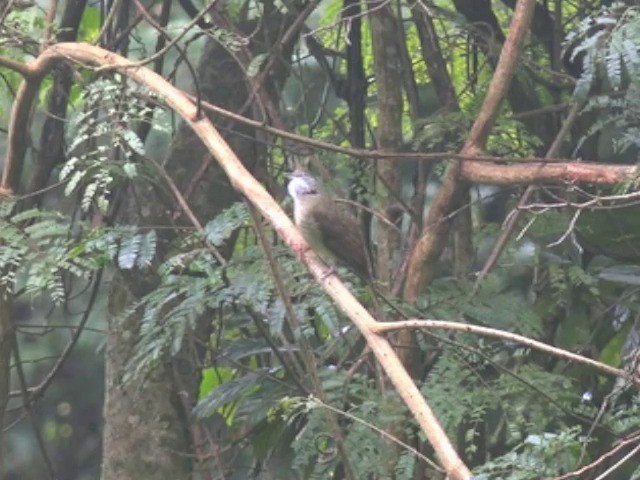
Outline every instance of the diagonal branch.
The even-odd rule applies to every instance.
[[[450,221],[443,221],[452,210],[456,209],[465,191],[465,182],[460,174],[466,167],[466,162],[457,162],[448,168],[441,186],[428,214],[422,235],[410,255],[406,284],[404,294],[405,299],[411,302],[417,300],[420,289],[431,280],[432,272],[428,270],[441,254],[450,225]],[[461,153],[467,155],[480,154],[498,114],[500,106],[508,90],[529,26],[535,4],[535,0],[520,0],[515,10],[508,37],[501,52],[499,61],[480,112],[471,130]],[[520,165],[513,165],[509,167],[520,167]]]

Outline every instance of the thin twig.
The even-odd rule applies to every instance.
[[[608,469],[602,474],[595,478],[594,480],[601,480],[605,479],[608,475],[617,469],[621,466],[637,453],[640,449],[640,443],[637,446]]]
[[[52,39],[52,34],[56,12],[58,4],[58,0],[52,0],[50,4],[44,21],[45,25],[44,31],[42,35],[41,44],[41,51],[45,49],[50,43]]]
[[[203,100],[202,105],[203,109],[213,112],[242,124],[255,128],[278,137],[284,138],[320,150],[325,150],[343,154],[358,158],[373,160],[382,159],[438,161],[447,160],[463,160],[488,163],[501,162],[525,164],[526,163],[573,163],[577,160],[571,159],[540,157],[502,157],[489,155],[471,154],[452,152],[432,152],[428,153],[418,152],[407,152],[346,147],[297,134],[278,128],[267,125],[261,122],[230,111]],[[194,96],[188,95],[193,101]]]
[[[151,158],[147,157],[146,159],[153,164],[160,174],[162,175],[173,194],[180,207],[194,226],[199,232],[204,233],[204,228],[197,218],[173,180],[167,173],[164,168]],[[214,245],[207,242],[207,248],[215,257],[220,264],[224,267],[227,263],[226,259]]]
[[[332,406],[327,404],[319,399],[311,396],[308,400],[313,404],[329,410],[339,415],[364,425],[390,441],[399,445],[421,459],[438,472],[443,472],[443,469],[436,464],[431,460],[416,449],[386,431],[367,421],[346,411],[338,409]]]
[[[582,211],[583,210],[577,209],[574,213],[570,222],[566,230],[560,238],[555,241],[548,244],[546,248],[550,248],[561,244],[568,236],[574,232],[575,226],[578,219]]]
[[[87,303],[87,307],[84,312],[76,329],[62,353],[54,365],[45,377],[37,386],[30,389],[30,394],[27,400],[30,405],[32,403],[41,396],[42,396],[64,364],[72,352],[85,326],[89,319],[90,314],[93,310],[93,306],[97,298],[101,283],[103,273],[103,269],[99,269],[96,273],[92,290]]]
[[[301,335],[300,326],[298,321],[291,301],[291,297],[282,278],[282,274],[278,264],[275,259],[272,248],[267,239],[263,228],[260,222],[260,216],[253,206],[247,201],[247,208],[252,219],[253,227],[268,264],[277,291],[284,306],[286,319],[295,335]],[[308,389],[303,385],[300,379],[304,376],[303,372],[298,368],[298,364],[292,351],[291,353],[292,363],[297,372],[291,372],[294,381],[301,390],[308,393]],[[282,357],[280,360],[284,367],[288,369],[287,364]],[[307,351],[303,351],[301,355],[308,355]],[[275,354],[279,349],[272,347]],[[267,335],[264,335],[268,342],[270,340]]]
[[[609,458],[618,453],[622,449],[629,445],[640,441],[640,434],[636,434],[630,438],[620,441],[620,443],[591,463],[575,471],[553,478],[552,480],[566,480],[571,478],[580,477],[585,473],[597,467]]]
[[[40,451],[50,480],[55,480],[56,477],[52,462],[46,450],[45,443],[41,433],[38,427],[38,423],[33,413],[25,376],[19,352],[19,348],[16,336],[14,330],[13,347],[13,352],[16,364],[16,370],[23,399],[24,399],[23,408],[32,425],[37,444]]]
[[[475,282],[474,291],[477,291],[481,282],[491,270],[493,270],[513,233],[519,221],[521,214],[521,208],[526,205],[537,189],[536,185],[529,185],[520,199],[516,208],[511,213],[507,220],[504,224],[500,235],[496,241],[492,250]],[[545,158],[551,158],[559,154],[562,145],[566,136],[575,122],[581,108],[581,104],[574,104],[552,144],[548,150]]]
[[[154,71],[161,74],[163,62],[162,53],[166,52],[171,46],[175,47],[179,54],[181,59],[183,59],[189,71],[195,94],[196,104],[200,106],[201,96],[201,89],[199,79],[193,66],[187,57],[185,50],[177,43],[177,38],[175,43],[164,27],[158,23],[153,19],[140,0],[133,0],[139,12],[149,24],[161,34],[157,40],[154,67]],[[163,4],[163,9],[167,11],[169,7]],[[171,42],[167,45],[166,41]],[[205,9],[207,12],[209,9]],[[167,14],[168,21],[168,13]]]
[[[134,68],[154,62],[163,55],[186,35],[201,19],[205,15],[211,10],[217,2],[217,0],[215,0],[199,12],[189,24],[182,28],[182,31],[174,38],[169,40],[169,42],[161,49],[150,56],[135,62],[134,62],[126,68]],[[95,69],[99,72],[107,71],[122,68],[118,66],[106,64]],[[141,15],[145,15],[141,11]]]
[[[378,322],[373,326],[373,330],[378,333],[408,328],[415,329],[439,329],[452,330],[494,337],[513,342],[519,343],[532,348],[549,353],[555,356],[573,361],[590,366],[603,372],[619,377],[626,377],[627,375],[625,371],[569,351],[549,345],[545,343],[517,334],[493,328],[457,322],[437,320],[410,319],[410,320],[391,322]]]

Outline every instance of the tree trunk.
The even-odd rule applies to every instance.
[[[396,20],[389,6],[381,6],[377,1],[370,5],[371,28],[378,101],[378,125],[377,136],[379,148],[383,150],[398,151],[402,142],[402,112],[403,108],[402,93],[402,76],[399,53],[396,41]],[[379,223],[377,269],[379,280],[383,283],[390,284],[400,247],[400,238],[397,231],[384,223]],[[377,193],[379,209],[384,209],[396,202],[401,190],[400,176],[397,162],[390,160],[378,160],[377,170],[381,183]]]

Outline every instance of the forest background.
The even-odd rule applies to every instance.
[[[0,5],[0,74],[3,168],[0,190],[0,408],[3,413],[1,471],[5,479],[388,479],[640,479],[640,373],[638,159],[640,141],[640,11],[633,1],[493,0],[55,1],[1,0]],[[331,274],[291,223],[291,201],[286,198],[285,173],[300,165],[310,170],[363,228],[373,255],[376,278],[370,285],[339,266]]]

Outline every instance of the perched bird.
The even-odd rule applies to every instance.
[[[316,253],[328,264],[332,265],[334,259],[346,266],[356,274],[366,280],[371,280],[372,276],[371,262],[360,225],[356,218],[344,211],[344,207],[341,206],[325,193],[315,178],[305,171],[298,169],[287,175],[288,181],[288,191],[294,202],[294,221],[305,239]]]

